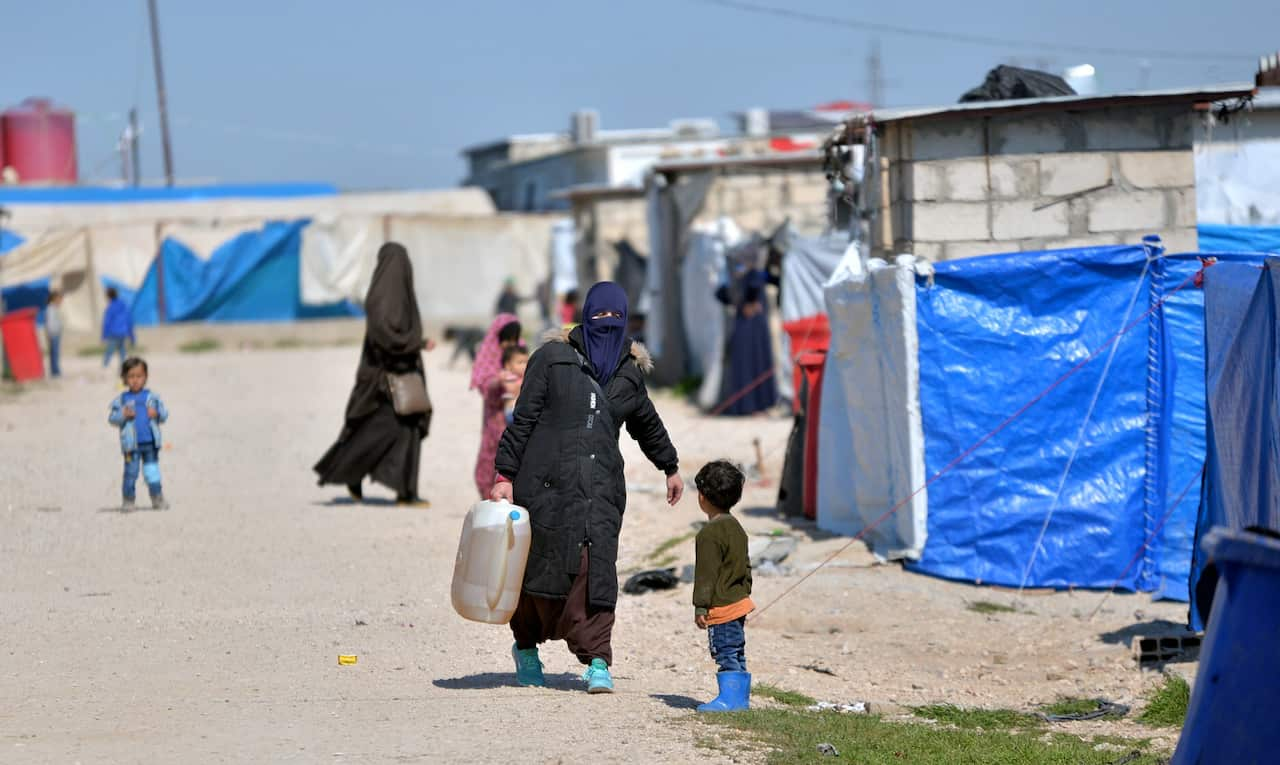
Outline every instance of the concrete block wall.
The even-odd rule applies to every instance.
[[[799,231],[820,231],[826,226],[828,212],[828,183],[821,168],[816,162],[811,169],[737,168],[719,175],[713,182],[702,210],[697,218],[698,222],[713,221],[722,216],[731,217],[743,231],[767,234],[789,219]]]
[[[1159,234],[1171,251],[1193,250],[1197,247],[1194,167],[1190,108],[1162,107],[1154,109],[1105,109],[1083,114],[1008,116],[918,124],[891,124],[881,145],[888,162],[889,208],[879,212],[888,217],[889,231],[883,224],[872,227],[872,250],[881,255],[906,251],[936,261],[984,254],[1137,242],[1147,234]]]

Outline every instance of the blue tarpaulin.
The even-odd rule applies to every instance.
[[[1201,224],[1198,228],[1199,248],[1204,253],[1228,252],[1263,252],[1280,254],[1280,227],[1272,226],[1244,226]]]
[[[1254,526],[1280,531],[1280,402],[1280,378],[1277,374],[1277,358],[1280,351],[1280,316],[1276,305],[1280,297],[1280,258],[1267,258],[1265,270],[1255,263],[1223,262],[1206,270],[1204,277],[1206,354],[1208,358],[1208,456],[1196,527],[1197,542],[1212,526],[1238,530]],[[1202,629],[1195,586],[1204,570],[1203,551],[1196,547],[1192,584],[1192,626]]]
[[[1195,255],[1161,256],[1150,261],[1143,246],[1119,246],[994,256],[939,263],[932,279],[921,279],[917,289],[921,401],[927,475],[936,474],[1124,328],[1133,327],[929,487],[928,542],[915,570],[948,578],[1016,586],[1108,588],[1114,585],[1185,601],[1204,448],[1203,298],[1194,280],[1202,261]],[[1055,508],[1054,499],[1073,450],[1075,456]],[[1255,255],[1218,255],[1225,260],[1260,260]],[[1044,540],[1028,569],[1041,530]],[[1085,418],[1096,393],[1098,400],[1086,425]]]
[[[128,187],[124,188],[81,186],[57,187],[0,187],[0,204],[8,205],[83,204],[105,204],[151,202],[170,202],[227,199],[274,199],[336,195],[339,191],[334,185],[325,183],[296,183],[292,184],[252,184],[173,187]]]
[[[159,257],[163,263],[165,321],[288,321],[302,318],[359,315],[359,309],[346,303],[323,306],[304,306],[300,300],[299,277],[301,231],[308,221],[267,223],[261,230],[245,232],[218,247],[205,262],[179,241],[169,238],[162,243]],[[136,293],[132,307],[135,322],[140,325],[155,325],[159,319],[159,270],[154,263]]]

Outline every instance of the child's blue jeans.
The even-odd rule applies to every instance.
[[[125,500],[135,500],[136,492],[136,482],[141,471],[152,497],[162,496],[161,477],[158,461],[158,449],[154,443],[140,443],[136,451],[125,456],[122,493]]]
[[[60,357],[61,335],[47,335],[48,342],[50,373],[51,377],[60,377],[61,373],[60,364]]]
[[[711,656],[716,662],[720,671],[747,672],[745,654],[745,616],[734,621],[721,624],[708,626],[707,630]]]
[[[105,353],[103,367],[106,368],[110,366],[113,356],[118,355],[121,365],[126,358],[126,338],[105,338],[105,344],[106,348]]]

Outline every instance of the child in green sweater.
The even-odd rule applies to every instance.
[[[708,522],[697,534],[694,590],[695,624],[708,632],[710,652],[718,667],[717,680],[720,692],[716,699],[698,707],[701,712],[736,711],[749,709],[750,675],[746,670],[745,647],[745,620],[754,607],[750,597],[752,584],[746,532],[730,511],[741,499],[745,478],[743,472],[727,460],[717,460],[704,466],[695,477],[700,509],[708,516]]]

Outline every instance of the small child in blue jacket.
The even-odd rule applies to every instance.
[[[128,389],[112,400],[108,422],[120,429],[120,441],[124,459],[122,512],[134,511],[136,504],[136,483],[140,469],[149,489],[153,508],[158,510],[167,509],[168,505],[163,496],[158,458],[162,443],[160,427],[168,418],[168,412],[162,400],[147,388],[148,366],[142,358],[130,357],[122,364],[122,378]]]
[[[103,364],[104,369],[110,366],[112,358],[118,354],[121,361],[125,361],[125,344],[127,340],[135,349],[137,344],[130,307],[119,296],[115,288],[107,288],[106,293],[108,305],[104,313],[102,329],[102,339],[106,349]]]

